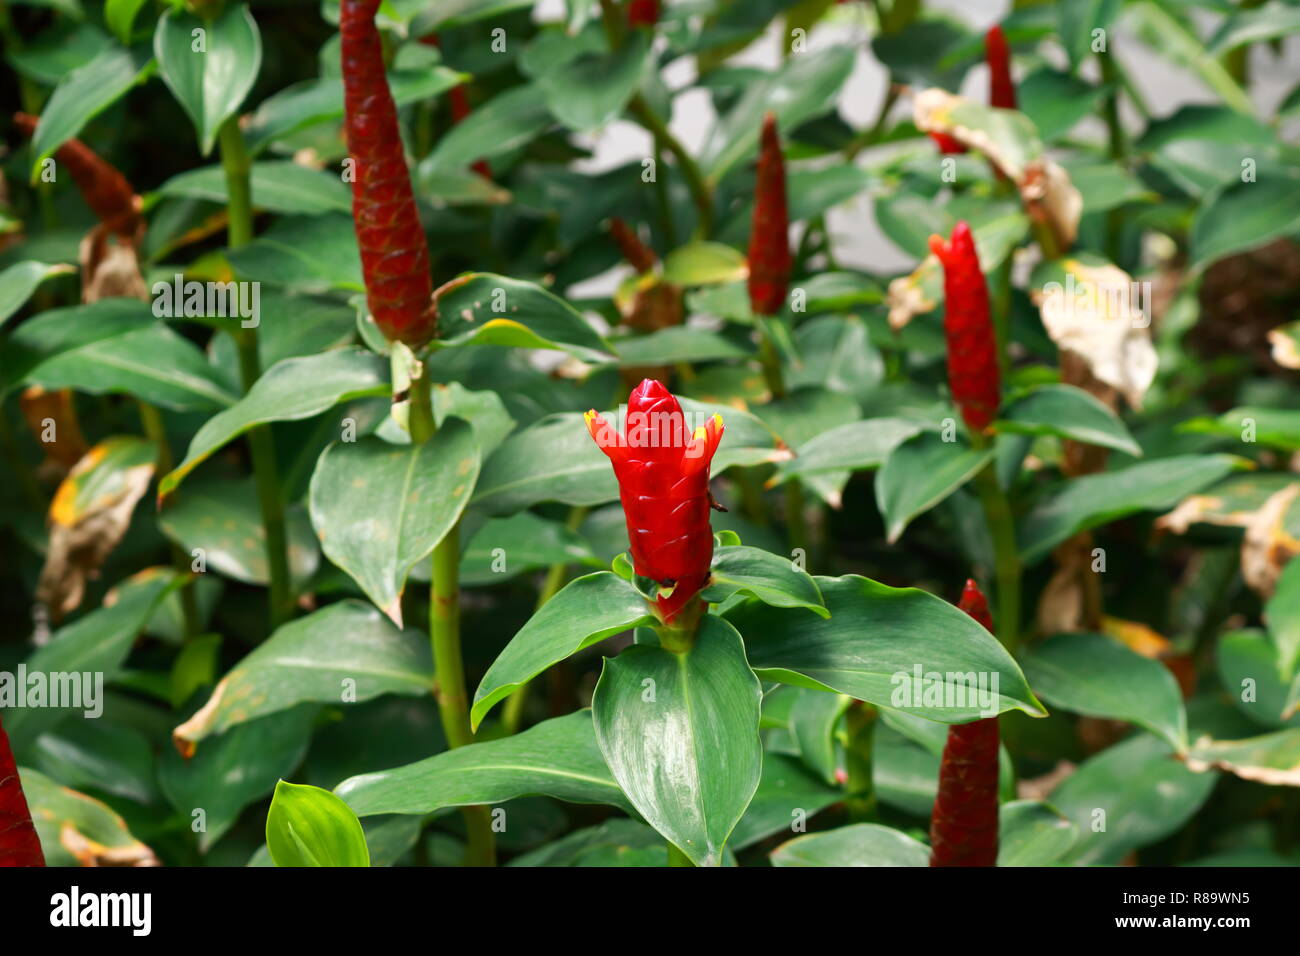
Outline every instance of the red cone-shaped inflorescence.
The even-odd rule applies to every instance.
[[[129,237],[134,235],[141,220],[140,209],[135,192],[123,174],[78,139],[70,139],[54,152],[56,164],[67,168],[87,204],[103,224],[114,233]],[[17,113],[14,117],[15,126],[29,137],[34,135],[39,119],[24,113]]]
[[[659,0],[629,0],[627,7],[627,23],[633,27],[652,27],[656,25],[660,16],[660,5]]]
[[[656,253],[642,241],[633,228],[620,218],[614,217],[610,220],[609,229],[612,237],[626,260],[639,273],[644,273],[653,269],[657,261]]]
[[[635,572],[660,584],[656,613],[669,624],[708,581],[713,550],[713,536],[710,524],[711,498],[708,485],[711,461],[724,431],[722,417],[715,415],[691,433],[677,399],[660,382],[646,379],[635,388],[628,401],[625,432],[621,435],[593,410],[585,415],[590,433],[612,462],[619,485]]]
[[[940,766],[938,788],[931,821],[931,866],[995,866],[997,861],[999,813],[998,795],[999,773],[999,735],[997,717],[992,717],[950,727]],[[968,580],[958,606],[988,630],[992,630],[987,601],[973,580]]]
[[[41,845],[35,829],[18,775],[15,759],[2,723],[0,723],[0,867],[13,866],[44,866],[45,862]]]
[[[983,431],[995,417],[1000,401],[1000,382],[995,334],[990,315],[990,302],[986,283],[968,224],[962,220],[955,227],[950,241],[945,242],[940,236],[932,235],[929,241],[930,251],[937,256],[944,268],[945,312],[944,322],[948,353],[948,376],[953,398],[968,427],[974,431]]]
[[[1000,26],[995,25],[988,30],[985,39],[986,59],[990,73],[990,88],[989,105],[998,108],[1017,109],[1017,99],[1010,67],[1010,54],[1007,42]]]
[[[784,164],[775,116],[768,112],[762,130],[755,191],[755,201],[748,257],[749,274],[748,287],[752,311],[761,315],[774,315],[780,311],[785,301],[792,269],[792,258],[789,246],[789,225]]]
[[[339,21],[347,143],[354,164],[353,212],[369,307],[379,329],[389,340],[399,340],[416,349],[425,344],[436,334],[436,315],[426,239],[417,212],[399,130],[396,107],[387,84],[380,37],[374,21],[380,0],[342,0]]]

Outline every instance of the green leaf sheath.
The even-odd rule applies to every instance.
[[[381,39],[375,22],[380,0],[341,0],[339,26],[348,150],[354,163],[353,212],[370,310],[376,324],[387,338],[400,340],[415,349],[427,343],[436,334],[437,312],[432,300],[433,290],[427,241],[417,212],[399,130],[396,108],[386,77]]]

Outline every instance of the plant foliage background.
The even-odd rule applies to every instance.
[[[1001,675],[1000,864],[1293,865],[1300,861],[1300,381],[1300,78],[1296,70],[1300,7],[1279,1],[1068,0],[971,11],[913,1],[700,0],[654,3],[388,0],[377,17],[436,288],[440,334],[421,367],[370,320],[352,216],[335,3],[5,0],[0,245],[2,673],[103,674],[102,716],[0,698],[0,707],[49,864],[302,865],[665,865],[679,848],[698,865],[923,865],[947,727],[976,715],[946,706],[895,706],[889,673],[976,669]],[[705,622],[689,656],[662,648],[630,565],[618,486],[581,413],[616,409],[642,377],[667,382],[689,414],[727,422],[713,468],[715,562]],[[966,434],[947,389],[943,275],[927,241],[970,223],[1004,353],[1002,408],[987,438]],[[746,289],[760,129],[771,110],[785,151],[793,264],[790,294],[775,315],[754,314]],[[100,222],[58,148],[74,137],[122,172],[139,200],[125,220]],[[988,107],[985,31],[997,19],[1011,47],[1017,110]],[[188,296],[184,282],[227,283],[257,297],[257,328]],[[951,607],[969,576],[988,590],[1006,650]],[[457,612],[465,678],[435,672],[428,636]],[[409,376],[432,378],[433,438],[411,443]],[[1152,108],[1148,70],[1186,85],[1195,100],[1168,111]],[[646,679],[691,716],[673,724],[642,697]],[[645,772],[658,759],[689,771],[683,792]],[[430,579],[452,573],[460,585],[430,608]],[[1087,284],[1134,298],[1050,298]],[[944,154],[929,131],[971,147]]]

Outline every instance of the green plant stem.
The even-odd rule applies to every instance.
[[[460,526],[458,521],[434,548],[431,557],[431,574],[429,624],[435,675],[434,692],[443,731],[449,748],[457,748],[473,742],[461,642],[459,596]],[[494,866],[496,861],[495,841],[489,807],[478,805],[461,807],[467,834],[465,866]],[[410,382],[410,405],[408,423],[413,443],[430,441],[437,429],[432,403],[431,383],[426,371],[420,368]]]
[[[874,731],[878,716],[877,710],[873,705],[860,701],[853,701],[846,714],[846,764],[848,796],[845,802],[852,822],[863,822],[871,820],[876,816],[877,800],[873,777],[873,749]]]
[[[997,616],[996,635],[1010,653],[1015,653],[1019,638],[1020,594],[1022,569],[1015,535],[1014,522],[1008,499],[998,479],[995,459],[975,476],[974,483],[981,502],[994,547]]]
[[[697,237],[703,238],[712,234],[714,217],[712,189],[695,160],[684,146],[669,129],[667,122],[652,109],[639,93],[632,98],[627,107],[629,114],[653,136],[657,148],[665,149],[673,155],[682,174],[698,213],[698,220],[695,232]]]
[[[1122,165],[1126,154],[1126,139],[1120,116],[1119,99],[1119,83],[1114,62],[1111,53],[1099,53],[1097,56],[1103,81],[1109,88],[1103,106],[1104,117],[1108,130],[1110,157]],[[1122,232],[1122,212],[1117,206],[1106,213],[1105,244],[1108,258],[1117,264],[1120,254],[1120,243]]]
[[[273,439],[269,425],[260,425],[250,430],[247,437],[264,529],[269,578],[270,623],[273,630],[290,618],[293,602],[289,570],[284,498],[280,483]],[[231,116],[220,128],[218,139],[228,195],[227,210],[228,247],[234,249],[245,245],[252,240],[251,163],[236,116]],[[246,394],[260,377],[262,369],[256,328],[241,327],[231,329],[236,342],[242,385]]]
[[[174,565],[185,580],[179,591],[185,639],[198,635],[200,628],[200,619],[195,580],[191,577],[189,557],[179,545],[173,542],[170,547]],[[158,447],[157,471],[160,476],[170,472],[174,466],[174,460],[161,414],[156,407],[142,400],[136,400],[143,429],[146,435]]]
[[[680,850],[670,841],[666,841],[668,856],[668,867],[693,867],[694,864],[687,855]]]

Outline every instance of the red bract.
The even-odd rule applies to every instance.
[[[132,187],[120,171],[104,160],[78,139],[69,139],[53,153],[56,163],[67,168],[88,206],[108,229],[122,236],[133,237],[141,221],[139,201]],[[16,127],[29,137],[34,135],[39,119],[24,113],[18,113],[13,116]]]
[[[635,572],[660,584],[656,613],[669,624],[709,578],[713,546],[710,516],[709,470],[725,426],[717,414],[691,434],[677,399],[660,382],[646,379],[634,389],[628,401],[625,434],[619,434],[594,409],[585,414],[589,432],[612,462],[620,490]]]
[[[1017,109],[1017,99],[1010,68],[1010,56],[1008,44],[1000,26],[996,24],[988,30],[985,40],[986,59],[990,73],[990,105],[996,108]]]
[[[773,315],[779,312],[786,298],[792,266],[788,237],[789,227],[784,163],[774,114],[767,113],[762,131],[755,192],[755,201],[748,257],[749,272],[748,285],[751,307],[756,314]]]
[[[378,327],[389,340],[400,340],[415,349],[425,344],[435,335],[437,319],[426,239],[417,212],[399,131],[396,108],[386,80],[380,35],[373,20],[380,0],[343,0],[340,9],[341,54],[348,150],[354,162],[353,211],[369,307]]]
[[[949,243],[936,234],[929,238],[930,251],[938,257],[944,268],[945,314],[944,321],[948,352],[948,378],[953,397],[968,427],[981,433],[995,417],[1000,401],[1000,382],[995,334],[991,320],[988,290],[968,224],[963,221],[956,224]]]
[[[967,147],[954,137],[939,132],[931,131],[928,135],[938,146],[941,152],[945,154],[961,154],[967,152]]]
[[[660,14],[660,7],[659,0],[630,0],[627,7],[627,21],[630,26],[636,27],[641,26],[652,27],[658,22]]]
[[[931,866],[995,866],[997,861],[999,812],[998,799],[999,765],[998,718],[992,717],[950,727],[941,762],[938,787],[931,823]],[[987,601],[973,580],[968,580],[958,606],[988,630],[992,630]]]
[[[0,723],[0,867],[11,866],[45,866],[45,861],[41,845],[32,820],[17,771],[16,762],[2,723]]]
[[[649,272],[655,265],[658,260],[655,252],[644,243],[633,229],[621,218],[615,217],[610,220],[609,228],[611,235],[626,260],[639,273]]]

